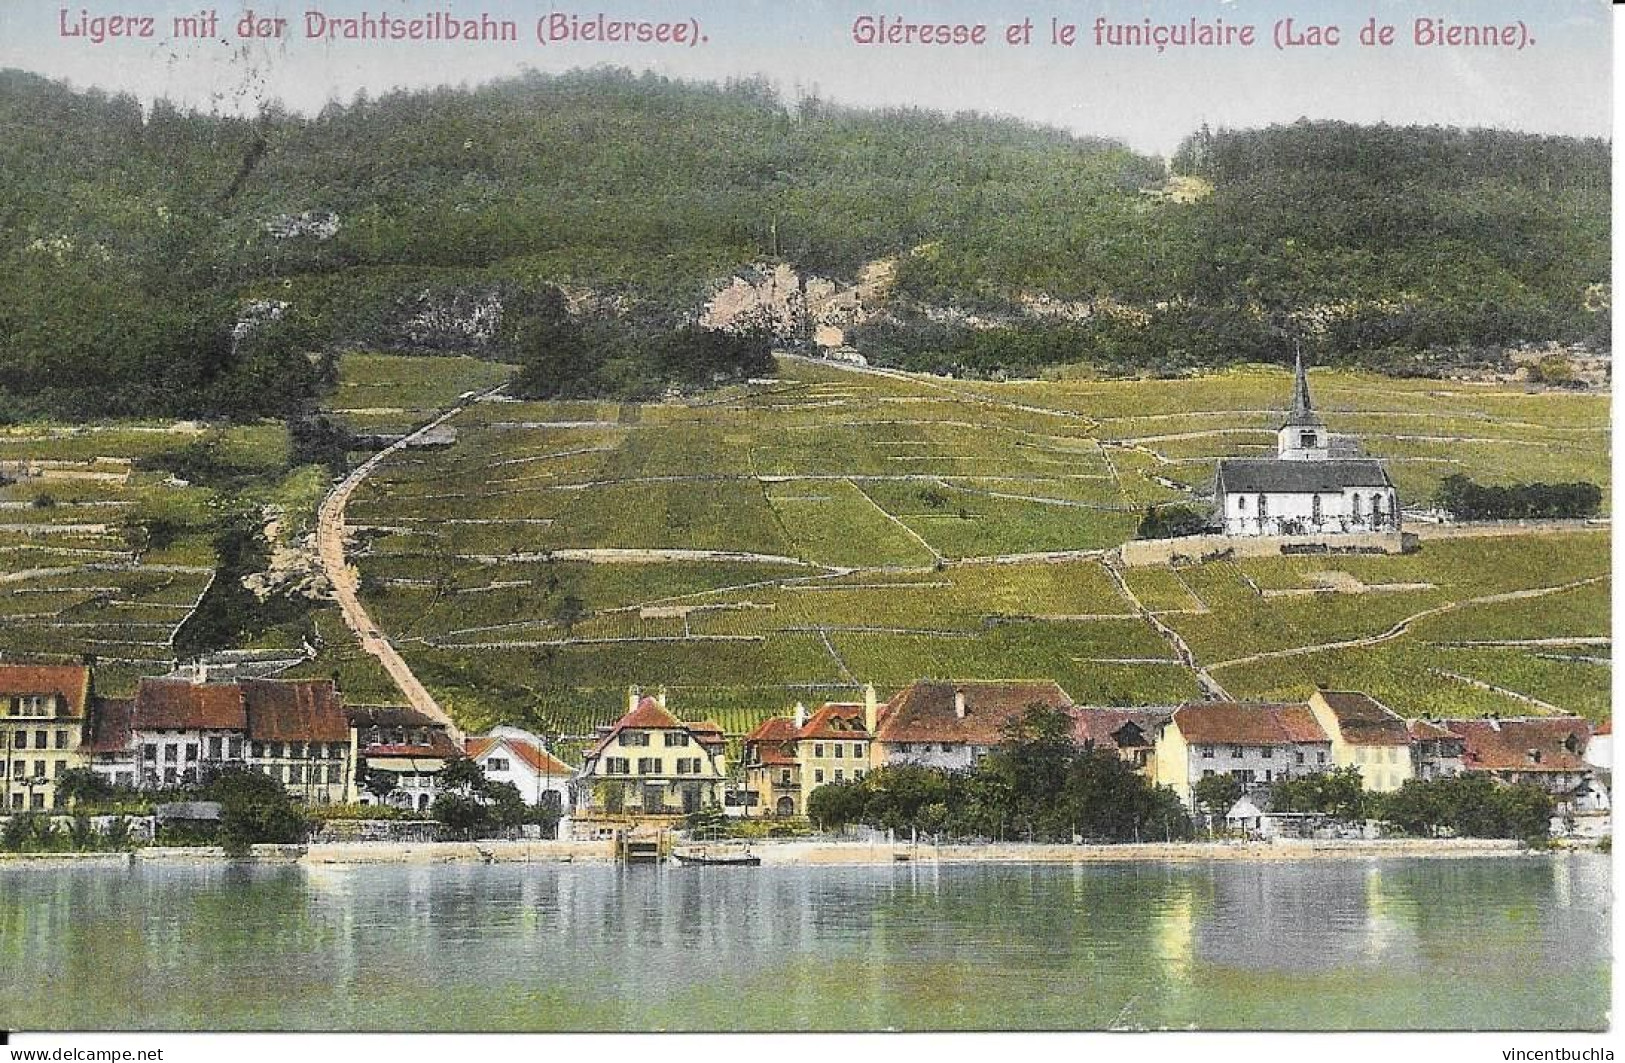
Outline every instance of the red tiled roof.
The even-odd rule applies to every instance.
[[[431,732],[429,744],[396,744],[382,743],[365,746],[361,750],[361,756],[368,759],[392,758],[452,760],[463,758],[463,753],[443,731]]]
[[[339,694],[333,682],[327,679],[287,680],[254,680],[241,682],[248,720],[249,737],[253,740],[340,743],[349,741],[349,722],[341,707]]]
[[[709,721],[693,724],[681,722],[652,697],[642,697],[634,708],[614,723],[599,739],[588,756],[597,756],[614,741],[615,737],[624,730],[683,730],[689,732],[703,745],[724,745],[723,732],[717,724]]]
[[[1169,720],[1174,710],[1170,708],[1113,708],[1079,707],[1075,710],[1074,740],[1080,745],[1092,743],[1099,748],[1113,750],[1118,748],[1117,736],[1124,727],[1131,724],[1143,734],[1148,745],[1154,743],[1157,729]]]
[[[1537,772],[1580,772],[1590,770],[1583,753],[1591,734],[1589,722],[1580,717],[1528,717],[1511,719],[1446,720],[1445,726],[1464,739],[1463,763],[1466,770]]]
[[[1410,738],[1409,729],[1402,718],[1372,697],[1361,692],[1321,690],[1316,693],[1331,711],[1338,724],[1343,740],[1351,745],[1374,746],[1389,746],[1408,745]]]
[[[798,733],[793,718],[786,716],[776,716],[764,720],[743,738],[746,763],[770,766],[794,766],[796,762],[791,749]]]
[[[642,697],[634,709],[618,720],[611,731],[629,729],[681,729],[684,725],[679,721],[653,697]]]
[[[27,695],[57,695],[65,702],[61,715],[66,718],[83,719],[90,699],[91,669],[84,665],[0,664],[0,699]]]
[[[786,751],[784,747],[776,744],[767,744],[757,748],[756,758],[752,766],[793,767],[798,763],[794,755]]]
[[[357,705],[345,704],[342,709],[351,727],[360,730],[376,727],[381,728],[408,728],[412,729],[442,727],[440,723],[427,715],[407,706],[381,705]]]
[[[843,703],[825,703],[808,719],[797,735],[800,740],[819,739],[829,740],[864,739],[869,737],[864,727],[864,708],[863,704]]]
[[[1329,739],[1305,705],[1285,703],[1194,702],[1182,705],[1171,718],[1187,742],[1213,745],[1268,746],[1301,743],[1328,743]]]
[[[684,725],[699,743],[708,746],[720,746],[726,743],[724,731],[718,723],[708,720]]]
[[[766,719],[744,737],[744,743],[771,742],[792,741],[797,733],[793,718],[784,716],[777,716]]]
[[[1460,736],[1441,726],[1426,720],[1417,719],[1409,722],[1408,727],[1409,735],[1412,741],[1460,740]]]
[[[99,698],[93,698],[91,712],[88,718],[88,733],[82,750],[89,754],[105,754],[125,752],[132,748],[131,728],[134,700],[127,698]]]
[[[498,745],[504,745],[539,775],[573,775],[576,770],[555,757],[549,752],[517,738],[488,736],[466,739],[466,754],[472,759],[479,760],[495,750]]]
[[[970,681],[958,682],[916,681],[889,700],[874,738],[885,743],[914,742],[937,742],[993,746],[1002,741],[1005,722],[1017,719],[1036,702],[1063,709],[1071,707],[1070,697],[1053,681]],[[956,712],[956,695],[963,693],[966,711],[962,718]]]
[[[183,679],[148,679],[139,680],[131,726],[136,730],[247,730],[248,723],[242,692],[238,684],[199,684]]]

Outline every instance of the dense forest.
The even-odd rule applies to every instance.
[[[839,107],[813,97],[787,101],[761,81],[710,85],[601,70],[335,103],[311,118],[269,110],[252,120],[197,114],[0,71],[0,414],[294,414],[328,384],[335,349],[463,350],[527,364],[533,393],[644,393],[752,372],[761,348],[675,335],[719,282],[749,263],[784,261],[807,273],[850,282],[868,260],[898,259],[890,305],[858,335],[866,355],[912,367],[1021,372],[1060,361],[1161,368],[1282,357],[1297,338],[1316,356],[1408,370],[1521,340],[1607,343],[1609,149],[1607,143],[1496,132],[1311,123],[1244,132],[1196,132],[1167,164],[1114,143],[993,117]],[[549,351],[539,337],[601,344],[588,385],[545,379],[581,352]],[[1046,323],[1021,314],[1022,300],[1040,295],[1082,307],[1067,320]],[[585,332],[560,328],[560,306]],[[1007,327],[970,328],[970,314]]]

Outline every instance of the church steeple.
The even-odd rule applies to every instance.
[[[1294,385],[1291,411],[1278,433],[1278,457],[1283,460],[1326,460],[1329,456],[1329,437],[1324,422],[1313,406],[1300,347],[1296,352]]]
[[[1300,348],[1296,351],[1295,376],[1291,410],[1284,426],[1323,426],[1324,422],[1314,409],[1309,390],[1308,382]]]

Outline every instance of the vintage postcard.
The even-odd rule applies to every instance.
[[[21,0],[0,7],[0,1019],[13,1040],[87,1032],[1508,1031],[1564,1034],[1522,1044],[1601,1052],[1611,998],[1611,10],[1603,3],[1220,0],[818,1],[308,0]]]

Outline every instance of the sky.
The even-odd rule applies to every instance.
[[[1167,154],[1199,124],[1237,128],[1308,118],[1493,127],[1565,135],[1609,136],[1611,128],[1611,18],[1606,0],[1333,0],[1293,4],[1275,0],[999,0],[895,0],[883,6],[847,0],[598,0],[335,0],[181,1],[171,0],[7,0],[0,4],[0,65],[150,100],[161,97],[202,110],[251,114],[273,100],[296,112],[313,113],[328,102],[405,88],[482,83],[531,68],[548,72],[608,64],[701,81],[764,75],[789,98],[809,93],[844,103],[1007,114],[1085,134],[1115,137],[1146,153]],[[365,12],[410,18],[437,12],[515,21],[521,40],[511,43],[332,41],[307,39],[306,12],[351,18]],[[553,13],[618,19],[697,20],[707,42],[697,47],[570,42],[538,44],[535,24]],[[1095,19],[1121,23],[1256,25],[1259,39],[1252,47],[1196,48],[1095,47]],[[853,41],[853,21],[865,15],[916,22],[984,24],[989,43],[959,47],[861,45]],[[1473,26],[1524,21],[1533,43],[1521,49],[1417,46],[1411,34],[1417,17]],[[1337,48],[1275,48],[1272,28],[1288,16],[1300,26],[1337,24],[1344,38]],[[118,14],[153,16],[153,38],[90,42],[90,19]],[[235,24],[247,12],[288,20],[283,39],[239,39]],[[219,32],[210,39],[175,39],[173,18],[217,11]],[[1370,19],[1396,28],[1396,44],[1385,48],[1360,46],[1356,31]],[[1078,25],[1079,44],[1069,48],[1048,44],[1051,19]],[[1007,30],[1032,19],[1032,45],[1005,44]]]

